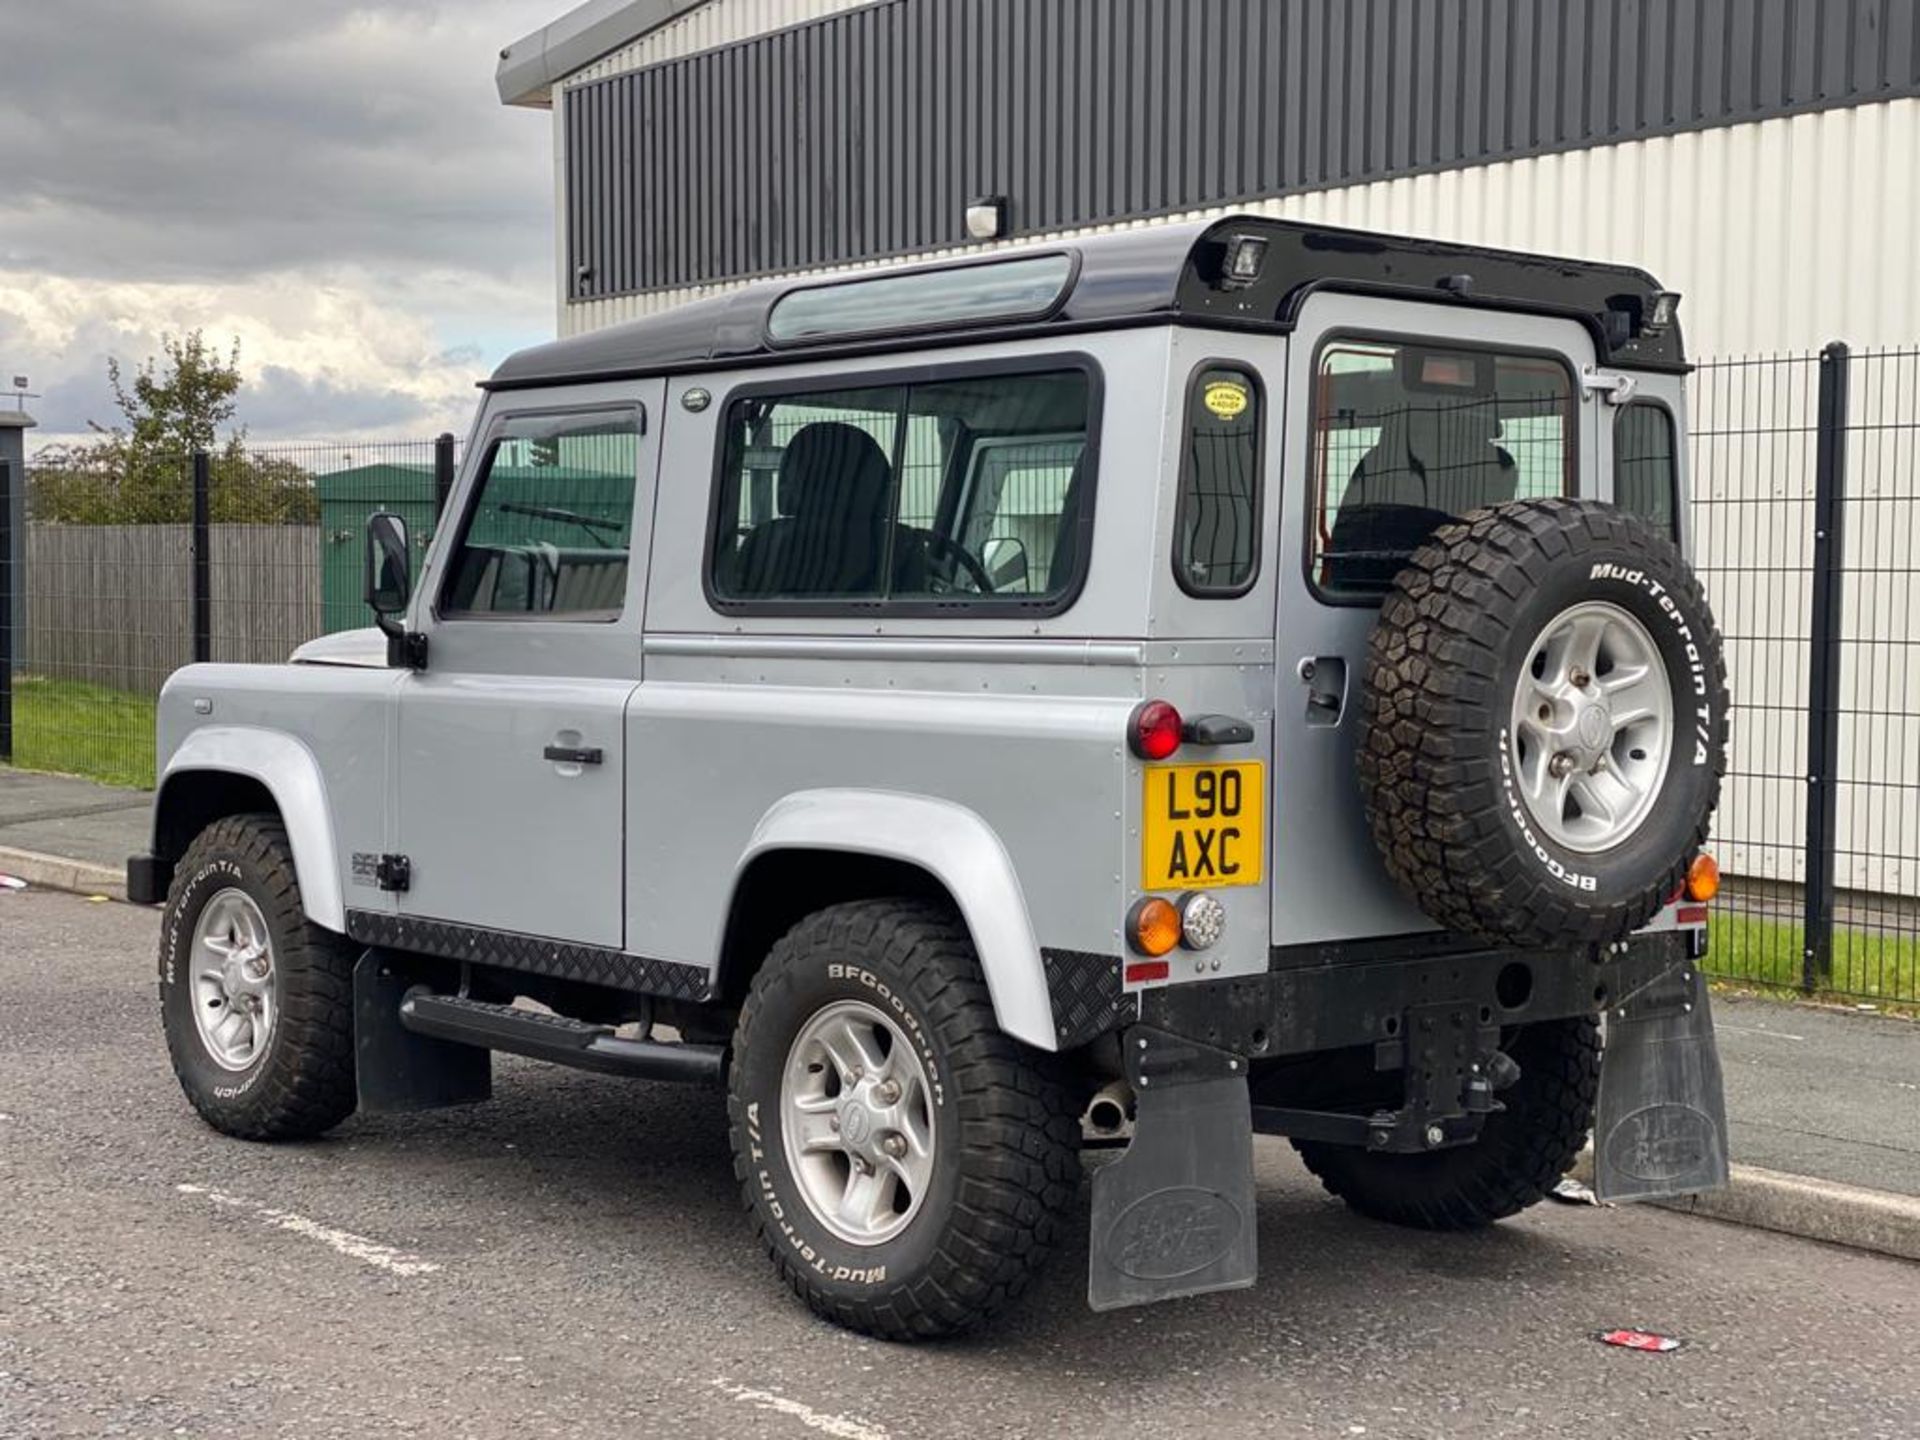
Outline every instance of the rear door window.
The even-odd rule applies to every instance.
[[[1638,400],[1621,408],[1614,423],[1614,500],[1618,506],[1644,517],[1669,536],[1676,533],[1678,483],[1674,418],[1664,405]]]
[[[1339,339],[1324,347],[1317,367],[1312,439],[1314,474],[1310,574],[1323,597],[1351,601],[1376,600],[1435,527],[1475,509],[1512,500],[1573,493],[1577,454],[1573,381],[1565,364],[1551,357],[1439,346],[1423,342]]]

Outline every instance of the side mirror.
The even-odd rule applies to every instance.
[[[381,510],[369,516],[366,529],[366,557],[365,600],[378,619],[387,620],[405,613],[411,594],[411,556],[406,523],[400,516]]]
[[[388,639],[388,664],[396,668],[425,669],[426,660],[426,635],[408,632],[401,621],[411,597],[411,555],[407,525],[400,516],[382,510],[370,515],[366,524],[365,597],[378,627]]]

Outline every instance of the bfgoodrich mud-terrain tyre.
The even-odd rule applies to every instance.
[[[286,832],[276,816],[247,814],[218,820],[195,839],[176,868],[160,932],[159,993],[163,1026],[176,1075],[190,1103],[211,1126],[231,1136],[260,1140],[303,1138],[321,1134],[352,1113],[356,1105],[351,973],[355,951],[347,941],[306,921]]]
[[[1413,555],[1384,600],[1367,658],[1358,771],[1372,831],[1389,870],[1428,914],[1451,929],[1507,944],[1548,946],[1611,941],[1643,925],[1679,888],[1689,861],[1704,842],[1725,764],[1728,702],[1721,642],[1701,587],[1670,538],[1634,515],[1595,501],[1556,499],[1507,503],[1442,527]]]
[[[1047,1074],[1046,1059],[1000,1032],[970,938],[950,911],[918,902],[889,900],[840,904],[807,917],[776,944],[754,981],[737,1023],[729,1096],[732,1139],[746,1206],[782,1278],[817,1313],[849,1328],[889,1339],[915,1339],[961,1332],[987,1319],[1024,1290],[1051,1250],[1080,1183],[1077,1110]]]
[[[1362,1214],[1400,1225],[1431,1230],[1464,1230],[1482,1227],[1537,1203],[1566,1172],[1585,1142],[1593,1117],[1600,1065],[1597,1022],[1585,1017],[1531,1024],[1509,1045],[1508,1052],[1521,1068],[1520,1078],[1499,1096],[1506,1110],[1488,1117],[1479,1140],[1470,1145],[1422,1154],[1378,1154],[1354,1147],[1295,1141],[1295,1150],[1328,1191]]]

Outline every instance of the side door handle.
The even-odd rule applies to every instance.
[[[604,758],[603,750],[598,747],[573,747],[557,745],[547,745],[543,752],[544,759],[551,762],[593,766],[602,765]]]

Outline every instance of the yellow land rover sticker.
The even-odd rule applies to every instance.
[[[1264,769],[1258,761],[1238,763],[1148,766],[1144,768],[1141,887],[1147,891],[1259,884],[1263,877]]]
[[[1217,381],[1205,387],[1202,398],[1204,406],[1216,416],[1222,419],[1232,419],[1245,411],[1250,401],[1249,393],[1245,386],[1233,382]]]

